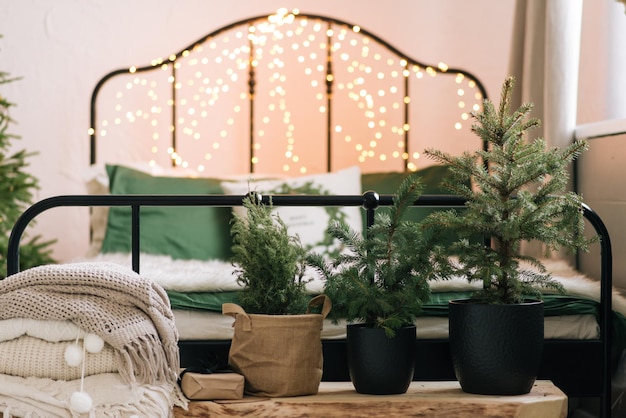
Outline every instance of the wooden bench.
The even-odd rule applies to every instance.
[[[190,402],[188,411],[179,408],[175,408],[175,417],[295,417],[377,417],[429,417],[433,416],[448,417],[473,418],[478,416],[528,418],[564,418],[567,414],[567,396],[549,381],[537,381],[529,394],[516,396],[488,396],[463,393],[457,381],[445,382],[413,382],[405,395],[365,395],[357,393],[350,382],[321,382],[318,395],[284,398],[270,398],[248,397],[238,401],[198,401]]]

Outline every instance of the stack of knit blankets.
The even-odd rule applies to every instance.
[[[111,263],[76,263],[35,267],[0,280],[0,410],[4,417],[145,417],[172,417],[174,404],[185,408],[187,402],[176,383],[179,367],[178,337],[167,295],[159,285],[127,268]]]

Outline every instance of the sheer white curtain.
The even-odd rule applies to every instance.
[[[626,118],[626,77],[624,77],[624,68],[626,68],[626,6],[618,1],[612,0],[584,0],[579,81],[578,120],[578,125],[594,124],[600,122]]]
[[[517,0],[514,18],[510,64],[510,74],[516,78],[515,96],[512,104],[514,109],[523,103],[530,102],[534,104],[533,115],[542,121],[542,125],[530,133],[532,137],[544,137],[549,146],[563,146],[571,142],[576,124],[581,25],[583,0]],[[523,243],[523,252],[534,257],[542,257],[546,251],[540,243]],[[566,254],[552,254],[556,258],[563,258]]]
[[[583,0],[517,0],[515,12],[510,63],[510,73],[517,79],[514,107],[526,102],[532,102],[534,106],[534,116],[542,120],[542,127],[534,131],[533,135],[544,137],[550,146],[561,146],[571,141],[576,122],[581,25]]]
[[[619,0],[624,4],[612,5],[607,8],[606,12],[608,24],[607,32],[608,38],[608,72],[607,83],[609,83],[608,92],[608,107],[606,115],[607,119],[621,119],[626,118],[626,78],[624,74],[624,70],[626,63],[626,0]],[[625,13],[620,13],[621,8]]]
[[[624,71],[626,67],[626,17],[623,0],[584,0],[585,12],[583,16],[583,0],[517,0],[514,20],[510,66],[510,73],[517,78],[516,105],[526,102],[534,102],[534,115],[542,120],[543,127],[536,130],[535,135],[544,137],[550,146],[564,146],[572,140],[576,125],[626,118],[626,78]],[[612,213],[613,207],[601,206],[610,218],[615,217],[617,224],[612,224],[608,227],[620,230],[622,215]],[[541,256],[542,249],[539,245],[525,245],[524,251],[530,255]],[[559,258],[564,258],[564,254],[553,254]],[[620,210],[623,206],[612,205]],[[612,193],[610,201],[616,200]]]

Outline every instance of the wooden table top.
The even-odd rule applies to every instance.
[[[514,396],[489,396],[464,393],[456,380],[443,382],[413,382],[406,394],[398,395],[365,395],[357,393],[350,382],[322,382],[317,395],[283,398],[273,398],[245,397],[241,400],[233,401],[191,401],[187,411],[177,407],[174,411],[176,417],[332,417],[448,417],[471,418],[480,417],[535,418],[564,418],[567,414],[567,396],[549,381],[537,381],[529,394]]]

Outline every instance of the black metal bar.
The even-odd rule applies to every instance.
[[[96,103],[98,94],[105,83],[111,78],[120,74],[132,74],[132,69],[120,69],[109,73],[99,80],[92,92],[90,103],[90,126],[89,130],[90,146],[90,164],[95,164],[97,156],[96,137],[97,139],[97,116]]]
[[[327,133],[327,172],[332,172],[332,94],[334,78],[333,74],[332,45],[332,37],[330,33],[333,25],[329,22],[328,24],[327,39],[327,60],[325,80],[326,86],[327,108],[327,119],[326,123]]]
[[[366,234],[369,234],[369,228],[374,225],[375,217],[375,212],[376,208],[380,205],[381,199],[379,194],[373,191],[368,191],[363,194],[363,206],[366,211],[366,221],[367,229]]]
[[[172,153],[171,165],[176,167],[176,159],[174,153],[178,153],[177,142],[177,106],[176,67],[173,61],[170,65],[171,65],[172,82],[171,83],[172,114],[171,123],[171,141]]]
[[[249,116],[250,119],[249,124],[249,173],[254,173],[254,159],[255,155],[254,148],[254,108],[255,86],[256,85],[255,74],[254,55],[255,53],[253,41],[249,39],[249,46],[250,50],[249,57],[249,77],[248,81],[249,95],[249,105],[250,103]]]
[[[135,272],[139,273],[139,268],[140,262],[139,258],[140,250],[140,204],[133,204],[131,207],[131,244],[132,264],[132,268]]]
[[[19,272],[19,247],[22,236],[27,226],[36,216],[45,211],[57,207],[128,206],[137,207],[137,216],[141,206],[240,206],[244,196],[236,195],[64,195],[47,198],[37,202],[25,210],[16,222],[11,232],[8,243],[7,260],[7,276]],[[271,199],[274,206],[365,206],[365,195],[267,195],[263,196],[263,201],[268,204]],[[433,195],[424,195],[415,203],[419,205],[438,206],[462,205],[464,200],[455,196]],[[139,219],[135,220],[133,213],[132,233],[138,235],[133,240],[133,249],[139,250]],[[377,201],[377,205],[393,205],[393,195],[380,195]]]
[[[602,345],[602,396],[600,408],[602,417],[610,417],[612,404],[611,356],[612,340],[612,263],[612,250],[609,233],[604,223],[597,213],[592,210],[588,205],[583,204],[584,215],[593,227],[600,239],[601,272],[600,276],[601,286],[600,302],[599,321]]]
[[[409,135],[409,131],[413,129],[413,127],[409,125],[409,129],[405,129],[409,124],[409,109],[410,101],[406,99],[409,98],[409,80],[410,78],[408,74],[405,74],[404,87],[404,91],[405,91],[403,99],[404,105],[404,152],[406,156],[404,160],[404,170],[407,171],[410,158]],[[410,61],[406,60],[405,71],[408,71],[409,62]]]

